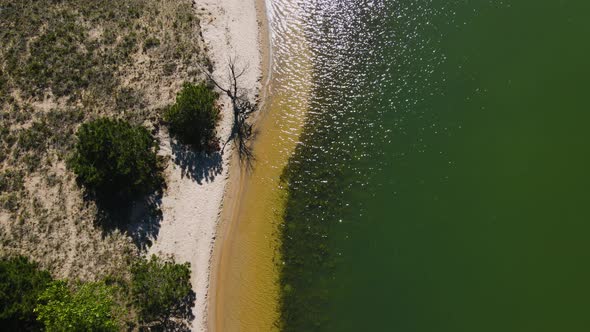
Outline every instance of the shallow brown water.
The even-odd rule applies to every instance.
[[[310,87],[311,66],[307,43],[299,26],[301,12],[296,2],[276,0],[267,2],[271,49],[270,78],[266,93],[264,106],[256,126],[258,132],[254,145],[255,159],[253,171],[245,176],[228,238],[222,253],[224,257],[218,282],[216,305],[216,331],[268,331],[276,329],[278,295],[277,246],[277,226],[281,220],[284,196],[279,179],[287,162],[295,147],[304,121]]]

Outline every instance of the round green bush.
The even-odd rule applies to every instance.
[[[186,82],[176,98],[176,103],[167,109],[164,115],[164,119],[169,125],[170,132],[184,143],[192,146],[199,151],[211,152],[219,149],[219,141],[216,135],[216,128],[220,115],[219,111],[215,103],[219,95],[209,87],[202,83],[195,85]]]
[[[131,197],[149,192],[159,183],[157,156],[158,145],[147,129],[141,126],[134,126],[125,121],[105,118],[101,118],[90,122],[84,123],[77,132],[77,141],[74,154],[70,162],[71,167],[77,176],[79,182],[97,196],[106,198]]]

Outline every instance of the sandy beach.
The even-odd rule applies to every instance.
[[[207,331],[207,318],[213,252],[223,205],[228,204],[228,198],[224,198],[228,187],[230,172],[239,172],[240,168],[234,165],[233,149],[228,144],[223,154],[216,156],[197,155],[183,150],[163,130],[160,134],[161,154],[171,157],[165,172],[168,187],[162,199],[161,206],[163,217],[157,237],[149,250],[149,254],[171,255],[179,262],[190,262],[192,270],[191,282],[197,298],[193,309],[194,319],[192,326],[193,331]],[[213,76],[223,86],[227,81],[227,63],[230,58],[235,58],[239,68],[247,67],[246,73],[241,78],[239,83],[252,100],[256,99],[259,93],[262,79],[259,22],[256,0],[196,0],[193,6],[201,18],[201,26],[208,54],[214,67]],[[232,113],[229,97],[221,95],[220,101],[223,115],[218,130],[219,136],[224,143],[230,133],[232,122]]]

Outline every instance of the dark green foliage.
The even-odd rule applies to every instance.
[[[203,150],[207,152],[211,152],[219,149],[219,141],[216,135],[216,126],[220,115],[215,103],[219,95],[209,87],[202,83],[195,85],[186,82],[176,98],[176,103],[167,110],[164,115],[164,119],[168,122],[171,133],[179,138],[183,143],[191,145],[198,150]]]
[[[156,321],[164,324],[171,316],[175,316],[185,303],[191,293],[190,272],[190,266],[188,263],[182,264],[177,264],[173,261],[163,260],[154,255],[148,260],[139,260],[132,268],[132,279],[131,290],[135,304],[139,312],[140,318],[143,322],[148,323]]]
[[[39,330],[40,326],[36,320],[36,316],[33,310],[35,307],[38,296],[44,291],[52,279],[48,272],[39,270],[36,263],[30,262],[26,257],[17,257],[15,258],[4,258],[0,259],[0,326],[3,330],[10,331],[32,331]]]
[[[38,316],[38,320],[43,323],[45,330],[49,332],[54,331],[117,331],[119,328],[113,313],[114,307],[114,289],[106,285],[102,282],[92,283],[85,283],[76,285],[75,289],[70,289],[65,281],[54,281],[39,297],[38,304],[35,310]]]
[[[83,124],[77,132],[77,141],[74,154],[70,161],[70,165],[78,178],[79,182],[100,198],[111,198],[115,196],[125,198],[131,198],[154,189],[160,181],[156,154],[158,147],[151,134],[143,126],[133,126],[124,121],[102,118]]]

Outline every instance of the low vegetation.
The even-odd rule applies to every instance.
[[[142,126],[134,126],[125,121],[101,118],[82,125],[77,133],[77,141],[70,164],[80,183],[90,190],[95,196],[105,198],[128,199],[147,192],[154,188],[159,182],[157,155],[158,146],[150,133]]]
[[[216,102],[218,95],[213,89],[203,83],[195,84],[186,83],[177,96],[175,104],[168,108],[164,115],[164,120],[168,123],[171,133],[176,136],[184,143],[192,146],[196,149],[200,151],[210,152],[219,150],[219,140],[216,134],[216,128],[220,115]]]
[[[203,80],[202,69],[210,67],[201,34],[198,10],[191,0],[99,0],[95,1],[77,0],[60,1],[48,0],[0,0],[0,126],[0,253],[14,255],[25,253],[53,275],[62,279],[96,281],[110,275],[129,281],[131,264],[139,252],[131,237],[118,230],[108,232],[95,226],[101,212],[95,200],[88,200],[84,192],[121,197],[134,197],[157,185],[155,178],[155,144],[151,136],[157,132],[163,108],[173,103],[184,82],[195,82]],[[117,149],[92,160],[92,153],[105,153],[98,145],[76,139],[76,135],[100,139],[107,143],[106,132],[119,133],[111,138]],[[102,131],[89,133],[89,127],[98,126]],[[68,168],[68,161],[73,154],[73,163]],[[144,220],[142,215],[133,218]]]
[[[114,288],[107,285],[101,282],[80,283],[71,288],[66,281],[60,280],[51,283],[38,298],[38,303],[34,311],[38,316],[38,320],[43,323],[45,330],[49,332],[58,331],[117,331],[121,328],[115,318],[114,309]]]
[[[144,258],[137,258],[133,264],[132,279],[127,281],[108,278],[92,282],[69,281],[64,279],[54,280],[48,272],[40,269],[38,265],[21,256],[0,259],[0,323],[2,328],[13,331],[112,331],[140,329],[166,330],[188,326],[194,299],[190,281],[190,268],[188,264],[177,264],[171,259],[163,259],[153,256],[148,260]]]
[[[140,260],[132,267],[132,273],[131,292],[141,320],[144,324],[155,324],[167,326],[171,323],[170,318],[174,317],[182,319],[190,314],[193,299],[191,299],[192,292],[190,280],[190,266],[188,263],[182,264],[177,264],[172,260],[163,260],[153,255],[149,260]]]
[[[160,61],[149,66],[158,74],[166,74],[163,70],[164,66],[187,68],[193,60],[207,61],[202,58],[198,43],[191,39],[198,30],[198,19],[194,15],[189,1],[179,1],[175,3],[168,3],[162,0],[95,1],[75,0],[63,1],[41,0],[25,0],[19,1],[1,0],[0,40],[3,46],[0,55],[4,65],[0,85],[0,98],[11,98],[11,92],[17,89],[20,94],[12,98],[44,97],[48,94],[55,98],[63,97],[72,100],[92,99],[96,101],[113,102],[117,93],[121,92],[121,71],[134,72],[132,62],[137,60],[139,54],[151,52],[149,58]],[[178,71],[167,69],[169,75]]]
[[[30,261],[23,257],[18,257],[14,258],[0,258],[0,326],[7,331],[35,331],[40,330],[41,326],[36,320],[36,316],[33,311],[39,297],[52,280],[50,274],[46,271],[39,270],[37,264]]]
[[[79,331],[138,330],[141,322],[155,327],[149,317],[177,317],[177,313],[166,313],[182,306],[173,304],[179,296],[186,303],[185,289],[190,288],[188,267],[167,260],[161,267],[170,273],[158,273],[160,265],[150,268],[150,275],[144,275],[144,282],[157,288],[169,274],[176,283],[157,295],[159,311],[148,309],[132,291],[133,266],[141,265],[141,251],[126,228],[106,230],[95,223],[101,215],[99,201],[107,197],[128,201],[157,188],[161,184],[155,136],[163,109],[173,103],[184,82],[198,82],[204,79],[201,68],[210,68],[201,34],[199,17],[191,0],[67,0],[0,0],[0,143],[0,255],[6,257],[0,260],[0,329],[15,330]],[[152,210],[144,209],[129,223],[143,221]],[[205,146],[214,140],[206,140],[199,146]],[[22,253],[37,263],[22,258]]]

